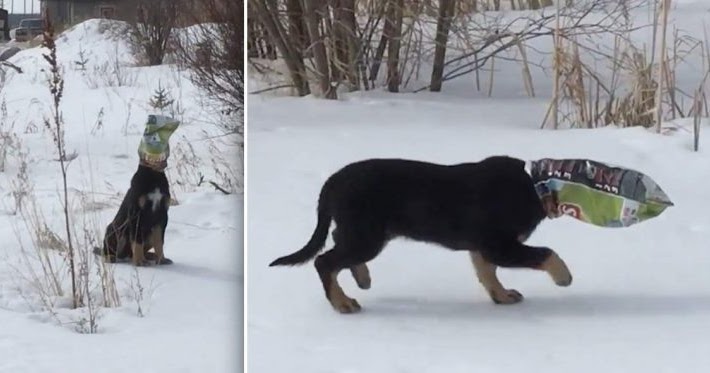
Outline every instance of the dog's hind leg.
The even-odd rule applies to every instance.
[[[349,269],[352,275],[356,282],[357,286],[361,289],[369,289],[371,286],[371,279],[368,267],[365,263],[361,263],[353,266],[350,266]],[[332,238],[336,246],[340,240],[337,228],[332,230]]]
[[[495,304],[510,304],[517,303],[523,300],[522,294],[513,289],[505,289],[500,282],[496,274],[497,266],[485,260],[479,252],[475,251],[470,251],[470,257],[478,279],[481,284],[488,293]]]
[[[324,289],[326,297],[329,301],[335,310],[341,313],[352,313],[360,311],[361,307],[357,301],[347,296],[339,285],[337,278],[338,274],[345,267],[349,267],[343,262],[348,262],[346,252],[340,250],[336,247],[316,257],[314,264],[318,273]]]

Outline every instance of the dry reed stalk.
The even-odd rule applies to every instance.
[[[492,58],[491,56],[491,65],[489,81],[488,93],[488,97],[491,97],[492,95],[494,83],[495,65],[495,61],[496,59],[494,55]]]
[[[522,70],[523,76],[523,80],[524,84],[527,94],[531,97],[535,97],[535,92],[531,74],[527,57],[524,46],[519,39],[515,42],[521,54],[523,66]]]
[[[554,129],[558,129],[559,123],[558,113],[559,109],[559,81],[560,77],[559,64],[560,32],[559,2],[556,3],[555,10],[555,28],[553,36],[554,44],[554,54],[555,56],[553,69],[554,73],[553,100],[554,105],[552,113],[553,127]]]
[[[704,93],[701,87],[696,90],[694,101],[693,127],[694,129],[694,151],[699,151],[700,126],[701,118],[703,102],[702,97]]]
[[[656,113],[657,133],[661,133],[662,117],[663,108],[662,101],[662,97],[664,86],[664,74],[666,70],[666,66],[667,62],[666,58],[667,56],[665,52],[666,48],[666,38],[668,18],[668,14],[671,0],[663,0],[661,10],[661,30],[660,61],[659,75],[657,80],[658,84],[656,96]]]

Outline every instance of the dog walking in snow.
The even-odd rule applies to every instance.
[[[543,219],[559,217],[556,193],[539,194],[525,168],[525,161],[504,156],[494,156],[475,163],[444,165],[401,159],[372,159],[349,164],[334,174],[323,184],[318,201],[316,228],[307,244],[297,252],[274,260],[269,266],[302,264],[315,257],[314,263],[328,300],[336,311],[343,313],[358,312],[361,308],[359,303],[344,293],[337,280],[340,270],[349,269],[360,289],[369,289],[371,284],[370,274],[366,263],[374,259],[392,238],[402,237],[437,244],[452,250],[468,251],[479,281],[496,304],[510,304],[519,302],[524,298],[517,290],[504,288],[495,274],[497,267],[528,268],[546,271],[558,286],[569,286],[573,279],[565,262],[551,248],[530,246],[523,244]],[[318,254],[325,244],[332,220],[337,225],[332,234],[334,247],[322,254]]]

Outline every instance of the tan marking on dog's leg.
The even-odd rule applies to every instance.
[[[143,244],[139,244],[134,241],[132,243],[131,241],[132,251],[132,261],[135,266],[143,266],[147,264],[147,263],[144,256],[144,246]]]
[[[572,276],[566,264],[559,256],[556,252],[552,251],[552,254],[540,265],[539,269],[546,271],[552,278],[555,283],[559,286],[569,286],[572,282]]]
[[[523,300],[522,294],[513,289],[505,289],[500,282],[496,274],[497,266],[494,265],[485,260],[479,252],[470,252],[470,257],[479,281],[489,294],[494,303],[499,304],[510,304],[517,303]]]
[[[156,257],[156,263],[160,263],[160,262],[164,257],[163,247],[162,234],[162,228],[159,226],[157,226],[152,229],[150,237],[150,241],[155,253]]]
[[[365,263],[350,267],[350,270],[359,288],[364,289],[369,289],[371,286],[371,279],[368,267]]]
[[[328,293],[329,300],[334,309],[341,313],[354,313],[360,311],[361,307],[356,300],[348,297],[341,288],[337,280],[337,272],[330,273],[330,285]]]

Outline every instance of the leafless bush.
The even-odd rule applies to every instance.
[[[12,192],[15,197],[16,205],[16,211],[19,215],[31,242],[30,247],[25,246],[24,236],[19,227],[12,225],[21,248],[23,267],[16,270],[17,274],[29,284],[45,309],[50,310],[54,309],[56,298],[64,295],[62,273],[65,267],[65,263],[61,255],[55,255],[51,249],[56,248],[63,249],[63,244],[56,246],[48,244],[48,232],[52,232],[47,225],[46,220],[36,200],[33,185],[30,181],[27,171],[27,153],[20,150],[18,158],[20,165],[18,172],[11,184]]]
[[[559,113],[562,118],[560,122],[553,120],[553,127],[563,126],[592,128],[606,125],[656,127],[660,132],[660,123],[667,119],[689,116],[697,112],[697,99],[704,96],[704,87],[710,70],[704,41],[675,29],[667,46],[662,42],[657,44],[656,37],[650,47],[635,45],[630,36],[631,31],[637,29],[628,16],[629,9],[625,9],[622,31],[615,35],[613,49],[609,52],[607,48],[580,41],[584,38],[591,39],[588,35],[578,35],[573,38],[566,38],[556,46],[556,76],[559,80],[558,95],[552,101],[549,113]],[[696,59],[702,55],[704,71],[696,92],[689,94],[676,85],[676,70],[690,59]],[[662,7],[655,9],[653,29],[663,28]],[[611,66],[611,71],[601,71],[597,68],[599,59]],[[587,53],[587,59],[579,58],[582,49]]]
[[[112,55],[110,60],[95,64],[90,64],[90,69],[83,75],[86,83],[89,88],[93,89],[105,87],[114,87],[135,86],[138,77],[137,74],[128,67],[123,65],[119,58],[118,46],[116,46],[116,50]]]
[[[175,0],[138,0],[138,13],[135,21],[130,23],[129,27],[129,31],[131,39],[131,45],[136,53],[140,53],[144,58],[146,64],[152,66],[161,65],[168,51],[171,38],[177,22],[179,2]]]
[[[175,39],[176,53],[181,64],[191,70],[190,77],[194,84],[201,89],[221,115],[220,127],[228,134],[243,134],[243,122],[241,116],[244,100],[244,73],[243,50],[244,23],[243,0],[205,0],[200,3],[200,7],[188,21],[194,25],[181,30]]]
[[[8,156],[9,156],[18,149],[19,139],[14,131],[14,122],[10,123],[8,119],[7,106],[4,98],[0,106],[0,172],[5,172],[6,164]]]
[[[128,290],[130,293],[126,296],[135,302],[136,308],[136,315],[143,318],[148,311],[146,300],[150,300],[155,289],[153,278],[150,282],[147,287],[143,283],[138,271],[134,266],[132,275],[128,285]]]
[[[343,84],[351,89],[370,89],[382,85],[394,92],[415,82],[421,86],[414,91],[431,90],[438,91],[446,81],[479,71],[494,59],[520,62],[524,72],[525,83],[530,95],[534,94],[529,69],[536,63],[526,58],[527,45],[533,40],[552,36],[556,28],[556,14],[548,8],[535,12],[487,12],[494,9],[518,10],[523,9],[541,9],[553,3],[546,1],[504,1],[490,4],[480,1],[400,2],[396,0],[381,2],[372,1],[356,2],[354,12],[349,1],[318,3],[300,8],[294,2],[284,1],[249,0],[250,19],[258,21],[277,48],[290,73],[291,85],[297,88],[300,95],[312,93],[308,85],[311,80],[317,83],[324,96],[334,98],[333,88]],[[645,0],[631,0],[622,2],[606,0],[573,1],[559,12],[566,21],[559,31],[566,40],[581,35],[622,32],[623,9],[636,6]],[[420,85],[422,69],[434,65],[429,85]],[[308,25],[313,17],[320,28],[294,26],[300,20]],[[311,41],[304,44],[302,38]],[[353,21],[353,12],[357,14]]]
[[[211,155],[210,159],[212,167],[214,180],[207,180],[215,189],[220,191],[225,194],[230,194],[240,192],[244,186],[240,175],[243,175],[243,170],[237,166],[242,162],[234,162],[232,154],[225,155],[223,146],[218,147],[217,144],[218,139],[209,143],[209,151]],[[237,155],[240,159],[243,155],[243,148],[238,144],[239,150]]]
[[[171,182],[171,191],[175,192],[191,192],[201,185],[204,180],[200,171],[204,166],[202,160],[198,157],[190,139],[188,139],[184,136],[181,136],[181,141],[177,141],[171,151],[171,162],[174,166],[167,169],[168,174]],[[177,195],[173,195],[177,199]]]

